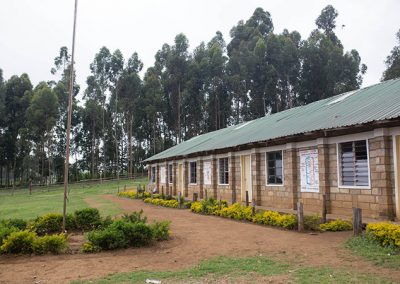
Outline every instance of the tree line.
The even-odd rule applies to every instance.
[[[315,22],[316,26],[307,39],[302,39],[299,32],[285,30],[281,33],[275,33],[270,13],[258,7],[248,20],[238,22],[230,31],[230,42],[226,42],[221,32],[217,31],[213,38],[190,51],[188,38],[183,33],[176,35],[173,46],[165,43],[155,55],[155,63],[141,75],[143,65],[136,51],[126,60],[119,49],[112,51],[103,46],[94,57],[84,91],[74,80],[73,99],[70,181],[88,178],[103,178],[120,174],[132,176],[143,170],[142,160],[194,136],[260,117],[359,88],[366,68],[356,50],[346,51],[335,33],[338,12],[330,5],[323,9]],[[46,184],[62,181],[64,168],[68,93],[70,75],[71,57],[66,47],[61,47],[50,71],[57,79],[33,86],[27,74],[15,75],[4,82],[0,68],[0,186],[9,186],[13,184],[26,184],[31,181]],[[399,46],[394,48],[386,61],[387,67],[382,79],[389,79],[400,75],[400,32],[398,32]],[[77,100],[80,93],[83,100]]]

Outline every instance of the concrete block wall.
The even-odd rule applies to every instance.
[[[324,212],[335,215],[351,216],[353,207],[363,208],[363,216],[370,218],[378,218],[387,219],[393,217],[395,213],[394,196],[394,170],[392,140],[391,136],[382,135],[368,139],[370,175],[370,188],[366,189],[338,186],[338,162],[337,143],[330,143],[324,138],[317,140],[316,146],[302,147],[294,147],[287,143],[283,151],[283,162],[284,180],[282,186],[272,186],[266,184],[266,155],[264,150],[258,149],[251,149],[251,157],[252,183],[253,197],[257,205],[279,209],[296,209],[297,201],[302,201],[306,214],[315,213],[322,216]],[[205,158],[201,157],[197,158],[197,184],[189,184],[189,160],[179,161],[183,164],[184,186],[184,196],[189,199],[193,199],[193,194],[197,192],[200,199],[204,198],[207,190],[207,196],[226,200],[230,203],[241,201],[241,161],[240,154],[232,152],[224,156],[229,158],[229,185],[219,184],[218,167],[218,158],[223,156],[214,156]],[[318,193],[300,191],[300,151],[318,149],[319,183],[320,187]],[[212,168],[212,180],[211,185],[203,185],[203,162],[211,162]],[[177,192],[177,179],[178,163],[173,161],[173,185],[168,185],[175,196]],[[160,165],[166,166],[166,162],[156,165],[157,185],[168,186],[159,182],[160,176]]]

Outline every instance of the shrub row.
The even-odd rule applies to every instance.
[[[121,219],[113,221],[109,226],[103,229],[91,231],[87,235],[88,242],[84,244],[83,251],[88,253],[103,250],[110,250],[129,247],[139,247],[147,245],[154,241],[165,240],[169,238],[170,231],[169,230],[169,222],[165,221],[152,224],[146,224],[147,218],[142,215],[143,211],[135,212],[129,215],[125,215]]]
[[[282,227],[288,229],[293,229],[297,223],[297,219],[295,215],[289,214],[281,214],[277,212],[267,211],[259,212],[253,215],[252,208],[248,206],[244,206],[238,203],[228,206],[226,201],[221,201],[219,202],[211,198],[200,202],[193,202],[191,207],[191,211],[196,213],[200,213],[210,215],[214,215],[237,220],[245,220],[259,224]]]
[[[120,192],[117,194],[119,197],[123,197],[133,199],[142,199],[151,197],[151,194],[148,192],[144,192],[138,193],[134,190],[127,190],[129,191],[124,191]]]
[[[86,208],[85,209],[77,210],[72,214],[68,214],[66,220],[66,231],[74,230],[78,230],[89,231],[98,228],[104,227],[109,225],[111,221],[110,217],[102,218],[97,208]],[[62,222],[63,218],[62,214],[56,213],[49,213],[35,219],[29,226],[30,230],[35,232],[39,235],[50,234],[60,232],[62,231]]]
[[[333,220],[319,225],[320,230],[325,231],[343,231],[352,230],[352,224],[348,221],[337,219],[338,220]]]
[[[372,223],[368,224],[366,228],[367,234],[371,235],[371,236],[384,246],[393,246],[400,247],[400,225],[390,223],[386,222],[381,222],[379,223]]]
[[[179,208],[179,201],[176,199],[172,199],[154,198],[147,198],[143,200],[145,203],[149,203],[154,205],[167,207],[174,208]],[[181,208],[190,208],[192,203],[191,201],[186,201],[183,199],[181,200],[182,204]]]
[[[65,234],[48,235],[39,237],[35,232],[33,232],[26,230],[20,231],[15,231],[11,233],[4,239],[2,244],[0,248],[0,252],[4,254],[29,254],[33,253],[38,254],[44,254],[50,252],[56,254],[63,252],[67,246],[67,242]]]

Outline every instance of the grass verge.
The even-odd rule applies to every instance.
[[[400,269],[400,249],[392,247],[384,247],[378,242],[371,237],[365,235],[353,237],[348,240],[344,245],[349,249],[355,254],[360,256],[370,261],[376,265],[394,269]]]
[[[145,283],[146,279],[153,279],[160,280],[164,283],[235,283],[235,282],[244,283],[277,282],[282,283],[370,283],[393,283],[388,280],[374,275],[361,274],[321,267],[299,267],[276,261],[263,257],[232,258],[222,257],[218,257],[213,259],[201,262],[200,264],[191,268],[177,271],[138,271],[126,273],[118,273],[109,275],[103,278],[87,281],[74,281],[73,284],[92,283],[104,284],[113,283]]]
[[[63,195],[63,185],[39,189],[35,189],[31,196],[28,189],[16,189],[13,196],[10,190],[0,190],[0,219],[16,218],[29,219],[52,212],[57,213],[62,213]],[[99,195],[108,194],[116,194],[119,185],[120,191],[126,185],[129,187],[141,183],[145,183],[146,179],[142,179],[134,181],[121,180],[118,185],[117,181],[88,184],[71,184],[69,197],[68,210],[70,212],[88,207],[96,207],[103,216],[109,215],[113,216],[123,212],[118,205],[110,201],[98,197]]]

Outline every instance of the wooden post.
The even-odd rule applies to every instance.
[[[362,209],[360,208],[353,208],[353,235],[356,236],[361,234],[362,232]]]
[[[304,231],[304,220],[303,203],[301,202],[297,202],[297,211],[298,227],[298,231],[300,232]]]
[[[255,199],[252,199],[252,216],[255,216],[256,210],[256,204]]]
[[[246,189],[245,196],[245,204],[247,208],[249,205],[249,197],[248,192]]]
[[[178,208],[181,208],[181,192],[179,192],[178,197]]]
[[[326,217],[327,213],[326,206],[326,194],[323,194],[322,197],[322,209],[321,216],[322,214],[321,221],[322,223],[326,223]]]
[[[198,197],[198,193],[193,193],[193,202],[197,202]]]
[[[208,198],[207,193],[207,189],[205,189],[205,200],[209,199]]]
[[[32,192],[32,180],[30,180],[29,185],[29,193],[31,196]]]

